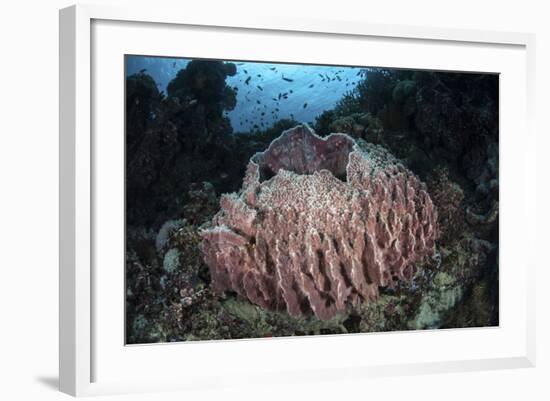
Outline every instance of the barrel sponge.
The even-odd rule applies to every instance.
[[[282,133],[264,152],[257,153],[250,159],[240,192],[222,195],[220,203],[221,209],[214,217],[210,226],[202,231],[201,251],[211,273],[213,292],[221,297],[226,291],[232,291],[269,310],[285,311],[294,316],[313,314],[321,320],[329,319],[349,304],[377,299],[380,287],[394,287],[401,280],[410,280],[415,272],[416,263],[435,252],[435,241],[438,235],[437,213],[424,184],[384,148],[354,139],[344,134],[332,134],[325,138],[318,137],[307,125],[300,125]]]

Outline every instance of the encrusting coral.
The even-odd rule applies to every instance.
[[[372,300],[378,297],[380,286],[393,288],[399,280],[408,280],[414,275],[416,262],[433,255],[438,234],[437,213],[423,183],[382,147],[354,139],[344,134],[332,134],[325,138],[318,137],[307,125],[300,125],[282,133],[264,152],[255,154],[249,161],[241,192],[223,195],[220,202],[221,210],[213,219],[211,226],[203,230],[201,248],[205,262],[210,267],[212,291],[219,296],[230,290],[269,310],[285,310],[294,317],[312,313],[321,320],[327,320],[346,308],[347,303],[355,304],[361,299]]]

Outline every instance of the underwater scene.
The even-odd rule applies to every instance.
[[[498,216],[499,206],[499,74],[396,69],[376,67],[297,64],[269,62],[177,58],[125,55],[126,187],[126,344],[130,344],[499,326]]]

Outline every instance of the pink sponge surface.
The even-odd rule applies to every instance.
[[[266,151],[255,155],[250,159],[240,193],[222,195],[220,212],[215,216],[210,227],[203,230],[201,248],[205,261],[210,269],[214,294],[221,295],[230,290],[269,310],[285,310],[293,316],[312,314],[323,320],[329,319],[348,304],[376,299],[380,287],[393,287],[400,280],[410,280],[415,272],[417,262],[435,253],[435,241],[438,236],[437,213],[423,183],[382,147],[364,142],[359,142],[344,134],[332,134],[325,138],[318,137],[306,124],[286,131],[271,143]]]

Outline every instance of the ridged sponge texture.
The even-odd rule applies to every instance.
[[[249,161],[241,192],[222,195],[220,203],[221,208],[209,228],[203,230],[201,248],[206,263],[210,269],[214,294],[221,295],[230,290],[267,309],[284,310],[295,316],[313,314],[324,321],[350,305],[362,300],[374,300],[378,295],[380,287],[394,287],[399,280],[411,280],[417,262],[434,253],[438,234],[437,213],[423,183],[382,147],[364,142],[358,142],[344,134],[332,134],[325,138],[318,137],[306,124],[283,132],[264,152],[255,154]]]

